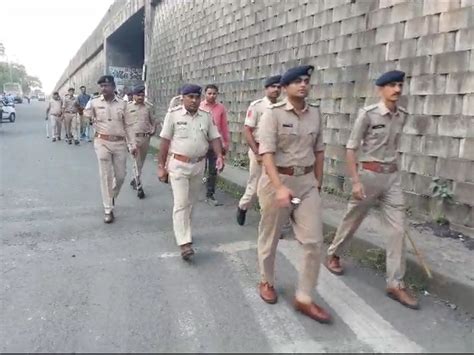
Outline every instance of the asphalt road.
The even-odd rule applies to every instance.
[[[282,240],[277,260],[277,288],[280,298],[276,305],[265,304],[257,295],[256,240],[257,212],[250,213],[247,226],[241,227],[235,224],[235,200],[220,192],[218,196],[225,206],[210,207],[201,199],[195,210],[193,226],[196,254],[193,263],[182,262],[174,240],[171,219],[172,202],[170,187],[158,182],[155,176],[156,164],[150,156],[145,166],[143,180],[147,198],[139,201],[128,185],[128,178],[116,203],[116,221],[110,225],[103,224],[97,163],[92,143],[71,146],[45,138],[44,117],[45,104],[34,101],[30,104],[17,105],[17,120],[14,124],[2,123],[0,130],[0,209],[1,217],[0,352],[322,352],[449,352],[473,350],[473,318],[453,309],[433,297],[420,295],[422,310],[413,312],[384,296],[384,278],[355,264],[350,265],[346,275],[338,278],[323,268],[316,294],[317,300],[331,311],[335,322],[331,325],[322,325],[294,312],[292,304],[299,250],[295,240]]]

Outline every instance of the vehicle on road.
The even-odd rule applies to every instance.
[[[22,103],[23,101],[23,91],[20,84],[18,83],[12,82],[8,82],[10,83],[5,83],[3,86],[3,92],[7,93],[8,95],[12,95],[15,103]]]
[[[0,101],[0,106],[1,122],[3,122],[3,120],[8,120],[13,123],[16,119],[16,113],[15,104],[10,102],[2,101]]]
[[[37,95],[38,101],[45,101],[45,97],[44,93],[38,93]]]

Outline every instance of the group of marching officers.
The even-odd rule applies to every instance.
[[[303,251],[294,303],[295,309],[313,319],[323,323],[331,322],[331,315],[312,300],[323,256],[322,202],[320,195],[323,179],[324,148],[322,116],[318,106],[307,102],[313,66],[306,65],[289,69],[283,74],[270,77],[264,82],[264,97],[251,103],[247,111],[243,133],[249,145],[250,173],[246,190],[237,207],[237,223],[242,226],[252,201],[257,195],[261,209],[257,246],[259,268],[261,275],[258,291],[262,300],[272,305],[278,301],[275,288],[275,256],[283,225],[290,222],[296,238],[301,244]],[[409,308],[418,309],[418,300],[408,292],[404,283],[405,265],[404,203],[397,163],[397,149],[407,112],[396,104],[402,92],[405,73],[391,70],[375,80],[380,97],[379,103],[360,109],[347,144],[347,166],[352,182],[352,194],[347,211],[327,252],[324,264],[335,276],[344,274],[340,255],[371,208],[378,202],[383,210],[389,239],[387,245],[387,295]],[[225,148],[211,112],[201,105],[202,87],[192,84],[182,86],[178,105],[171,105],[162,123],[158,156],[158,179],[171,185],[174,200],[173,213],[174,234],[184,260],[190,260],[194,252],[192,245],[191,218],[193,207],[198,197],[205,168],[205,161],[211,149],[215,157],[215,168],[219,172],[224,169]],[[137,161],[140,174],[149,144],[150,137],[155,133],[157,125],[144,98],[144,86],[134,92],[133,101],[128,103],[116,96],[114,78],[106,75],[99,79],[100,95],[92,98],[84,109],[84,115],[91,118],[95,133],[94,145],[99,164],[102,196],[106,223],[114,221],[115,200],[125,179],[127,154],[132,154]],[[281,91],[285,92],[285,99],[279,100]]]

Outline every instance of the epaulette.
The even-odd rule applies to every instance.
[[[398,106],[398,110],[399,110],[404,113],[407,114],[408,114],[408,111],[406,110],[407,109],[401,106]]]
[[[178,110],[182,108],[182,105],[177,105],[179,106],[176,106],[168,110],[168,112],[173,112]]]
[[[371,111],[377,108],[378,107],[378,103],[376,104],[375,104],[363,107],[363,110],[368,111],[366,112]]]
[[[145,104],[151,107],[155,106],[150,102],[147,100],[145,100]]]
[[[278,102],[274,104],[271,105],[270,108],[276,108],[281,107],[286,105],[286,102],[285,101],[282,101]]]
[[[263,101],[263,98],[259,99],[258,99],[251,102],[249,106],[253,106]]]
[[[308,102],[308,104],[307,102],[308,106],[315,107],[320,107],[320,104],[315,102]]]
[[[211,114],[211,112],[203,109],[200,107],[198,110],[206,113]]]

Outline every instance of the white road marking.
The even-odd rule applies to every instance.
[[[295,312],[282,302],[272,305],[267,304],[260,298],[257,287],[258,281],[258,276],[251,274],[247,268],[247,266],[239,256],[234,253],[225,253],[226,257],[233,266],[233,270],[237,271],[239,275],[236,279],[238,280],[245,298],[253,313],[273,352],[284,353],[321,353],[326,351],[317,341],[310,338],[305,329],[301,324],[297,317]]]
[[[368,345],[376,352],[399,352],[406,353],[425,352],[423,348],[398,331],[371,307],[338,277],[333,275],[322,266],[321,269],[318,283],[317,292],[347,325],[355,334],[360,341]],[[298,245],[294,244],[292,247],[289,243],[280,243],[279,250],[298,271],[299,268],[296,261],[301,259],[299,255],[301,251]]]

